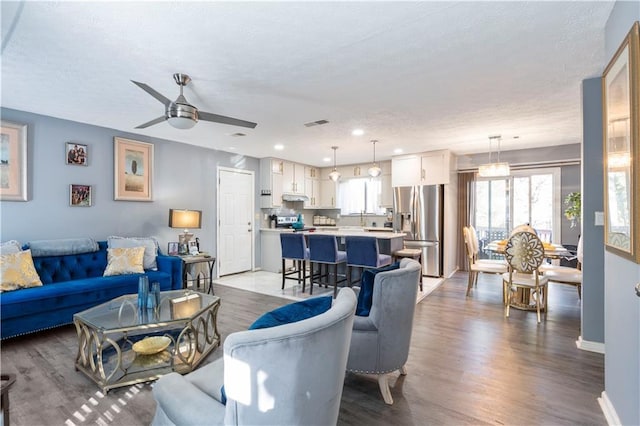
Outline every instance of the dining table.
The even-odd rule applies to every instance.
[[[531,289],[518,287],[515,296],[511,298],[511,302],[510,306],[513,308],[523,310],[536,310],[536,305],[534,300],[532,303],[532,298]],[[545,259],[549,259],[551,260],[572,257],[574,254],[560,244],[558,244],[543,242],[544,253]],[[495,240],[487,244],[484,248],[485,251],[502,255],[504,255],[506,248],[507,240]]]

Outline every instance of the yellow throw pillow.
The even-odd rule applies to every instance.
[[[108,254],[108,264],[104,272],[103,276],[107,276],[140,273],[144,273],[143,264],[143,260],[145,248],[143,247],[133,247],[129,248],[110,248],[107,250]]]
[[[43,286],[34,265],[30,250],[26,250],[19,252],[0,256],[0,292],[16,290],[16,289]]]

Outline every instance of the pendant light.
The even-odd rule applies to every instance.
[[[373,163],[372,167],[369,168],[368,171],[369,176],[374,177],[379,177],[382,171],[381,168],[377,165],[375,157],[375,144],[379,141],[375,140],[371,140],[371,141],[373,145]]]
[[[484,177],[496,177],[509,176],[510,172],[510,167],[508,162],[500,162],[500,149],[501,135],[495,136],[489,136],[489,163],[481,164],[478,169],[479,176]],[[498,149],[498,162],[492,162],[492,141],[497,139]]]
[[[334,165],[333,170],[329,175],[329,179],[333,181],[333,182],[337,182],[340,179],[341,175],[337,170],[336,167],[336,151],[338,148],[338,146],[332,146],[331,148],[333,149],[334,153]]]

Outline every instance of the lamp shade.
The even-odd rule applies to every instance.
[[[194,127],[196,123],[197,122],[189,118],[183,117],[177,116],[179,117],[171,117],[167,118],[167,122],[173,127],[179,129],[190,129]]]
[[[502,162],[500,163],[491,163],[483,164],[479,166],[478,171],[479,176],[484,177],[495,177],[510,176],[510,168],[509,163]]]
[[[190,210],[170,209],[169,216],[169,227],[173,228],[192,229],[197,229],[201,228],[201,211],[197,210]]]

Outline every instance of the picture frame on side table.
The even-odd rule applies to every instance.
[[[606,249],[640,264],[640,195],[640,163],[638,159],[640,155],[640,46],[639,23],[635,22],[603,73],[602,83],[603,91],[603,146],[605,221],[604,237]]]
[[[2,120],[0,132],[0,201],[28,201],[28,193],[27,178],[28,174],[27,147],[27,124],[14,123]]]
[[[114,139],[114,199],[124,201],[153,201],[152,195],[153,177],[154,148],[153,144],[116,137]]]
[[[65,160],[67,165],[72,165],[87,166],[89,157],[88,145],[74,142],[66,142],[65,156]]]
[[[178,255],[179,249],[179,243],[177,242],[169,242],[168,245],[167,254],[173,256]]]
[[[86,185],[72,184],[69,185],[70,199],[70,206],[75,207],[92,207],[92,185]]]

